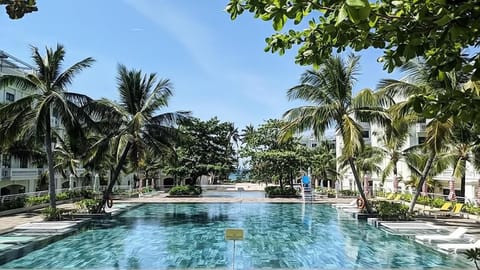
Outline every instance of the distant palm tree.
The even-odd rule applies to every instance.
[[[383,184],[388,176],[393,173],[393,180],[394,192],[397,192],[399,178],[398,171],[398,163],[402,159],[405,152],[409,151],[410,147],[406,148],[405,145],[410,133],[409,134],[409,129],[412,124],[416,122],[418,116],[414,114],[411,114],[404,117],[400,117],[390,116],[392,120],[390,124],[385,126],[382,133],[379,134],[379,145],[378,147],[388,159],[388,162],[381,174],[382,184]]]
[[[32,47],[32,58],[36,65],[36,73],[24,75],[4,75],[0,77],[0,89],[8,86],[31,92],[32,94],[0,107],[0,133],[4,136],[1,143],[8,144],[16,140],[32,138],[43,142],[47,158],[49,183],[50,205],[52,209],[56,207],[54,158],[52,148],[52,114],[55,113],[70,136],[78,136],[82,131],[81,123],[87,120],[81,108],[91,100],[87,96],[66,91],[67,87],[72,83],[74,76],[84,69],[90,67],[94,61],[91,57],[80,61],[63,71],[60,69],[66,53],[62,45],[57,45],[56,49],[47,48],[45,58],[41,55],[36,47]]]
[[[421,112],[421,106],[428,106],[435,103],[433,95],[451,92],[459,90],[459,82],[463,80],[454,73],[450,72],[446,73],[443,80],[439,80],[431,76],[431,67],[422,62],[408,62],[402,69],[407,75],[406,80],[383,80],[379,83],[381,91],[393,93],[407,98],[405,100],[394,105],[390,108],[390,112],[398,117],[402,117],[416,112],[421,118],[427,115],[431,121],[427,124],[426,131],[426,139],[422,146],[428,158],[422,170],[416,193],[411,202],[409,211],[413,212],[416,201],[421,192],[421,188],[428,177],[438,155],[447,148],[452,136],[452,131],[454,120],[452,117],[445,119],[440,115],[429,112]]]
[[[106,134],[94,145],[101,147],[102,152],[97,148],[92,148],[97,156],[114,149],[116,163],[110,181],[97,210],[101,212],[117,180],[128,159],[133,165],[137,164],[147,150],[153,153],[161,153],[172,147],[178,121],[189,117],[189,112],[182,111],[158,114],[159,110],[168,106],[168,102],[172,94],[172,86],[169,80],[157,80],[156,74],[144,75],[138,70],[129,70],[123,65],[119,65],[117,78],[120,97],[119,104],[106,99],[92,103],[89,110],[93,117],[97,119],[104,125],[103,130]]]
[[[362,198],[366,204],[367,212],[373,211],[365,196],[355,162],[356,156],[361,152],[363,145],[362,129],[359,121],[384,123],[388,122],[388,117],[382,105],[389,104],[390,100],[374,93],[368,89],[362,90],[353,98],[353,86],[357,79],[359,67],[359,57],[350,55],[345,62],[338,56],[332,56],[324,61],[318,70],[307,70],[301,77],[300,84],[288,90],[287,95],[290,100],[300,99],[313,104],[287,110],[284,115],[288,123],[285,127],[285,133],[301,132],[312,129],[316,138],[322,135],[328,128],[335,127],[338,134],[342,137],[344,144],[341,154],[350,166],[358,189]]]

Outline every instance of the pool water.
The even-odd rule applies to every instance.
[[[273,268],[332,269],[382,269],[386,268],[415,269],[433,268],[437,269],[470,268],[469,264],[460,256],[453,257],[442,254],[406,238],[388,234],[374,227],[338,214],[335,209],[326,205],[280,204],[237,204],[146,204],[131,210],[108,222],[98,223],[83,231],[30,253],[23,257],[5,264],[0,268],[57,269],[154,269],[179,268],[213,268],[232,269],[233,255],[233,241],[225,241],[224,234],[225,228],[243,228],[245,232],[245,240],[236,242],[235,269]]]

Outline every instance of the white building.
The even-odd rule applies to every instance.
[[[467,162],[465,193],[465,197],[466,201],[474,202],[476,197],[476,193],[479,187],[478,183],[480,176],[479,172],[476,171],[471,164]],[[382,143],[380,139],[384,132],[383,128],[377,125],[368,123],[361,123],[363,139],[365,143],[373,146],[382,147]],[[426,137],[425,132],[427,124],[424,120],[418,122],[410,127],[409,135],[402,149],[423,143]],[[386,179],[382,188],[380,175],[373,174],[365,176],[369,179],[369,190],[378,191],[382,190],[389,192],[393,192],[393,174],[389,175]],[[438,182],[439,186],[435,188],[434,193],[448,195],[449,191],[449,182],[452,178],[453,169],[450,168],[433,178]],[[406,163],[402,159],[397,163],[398,175],[402,181],[399,182],[399,190],[404,193],[414,191],[407,187],[404,182],[409,179],[411,173]],[[351,170],[348,167],[343,173],[341,177],[341,189],[356,190],[356,184]],[[342,154],[343,143],[342,137],[336,133],[336,151],[337,159]],[[460,181],[455,181],[455,190],[458,195],[460,192]],[[385,168],[388,163],[387,158],[382,162],[381,167]],[[337,161],[337,170],[340,171],[339,166]],[[362,178],[362,183],[365,181]]]

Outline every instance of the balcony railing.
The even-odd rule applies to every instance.
[[[42,169],[34,168],[3,168],[2,171],[2,175],[1,173],[2,178],[8,178],[11,180],[20,180],[36,178],[42,173]]]

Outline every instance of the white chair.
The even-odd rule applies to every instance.
[[[471,249],[480,248],[480,240],[478,240],[474,243],[454,243],[446,244],[448,243],[442,244],[438,244],[437,246],[438,248],[443,250],[452,251],[456,254],[458,250],[466,250]]]
[[[335,204],[331,205],[336,208],[344,208],[357,207],[356,203],[357,201],[357,199],[354,199],[354,200],[347,204],[343,203]]]
[[[446,241],[458,239],[461,239],[467,231],[467,228],[462,227],[458,227],[456,230],[447,235],[435,234],[417,235],[414,237],[418,240],[431,242],[432,241]]]

